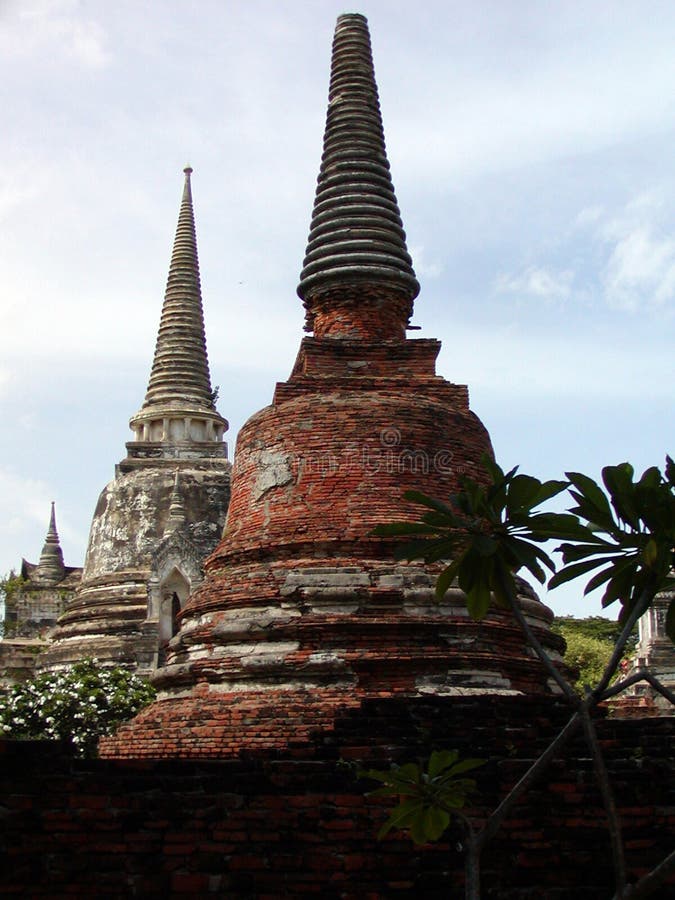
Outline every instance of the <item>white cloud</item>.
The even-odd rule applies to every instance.
[[[675,299],[675,239],[656,235],[648,228],[638,227],[618,240],[609,258],[604,278],[607,298],[611,305],[637,311],[646,307],[664,307]]]
[[[6,368],[0,368],[0,399],[8,393],[9,387],[12,380],[12,374],[10,370]]]
[[[409,247],[409,252],[412,258],[415,271],[418,278],[425,278],[430,279],[437,278],[443,273],[444,269],[443,265],[437,261],[431,261],[426,258],[426,252],[423,246],[419,245]]]
[[[636,352],[630,334],[601,343],[593,333],[583,336],[578,334],[542,335],[516,327],[499,327],[493,323],[489,333],[481,326],[453,325],[452,340],[444,343],[439,357],[438,372],[468,385],[473,389],[481,388],[493,395],[508,398],[567,398],[585,401],[596,397],[610,403],[620,396],[622,404],[647,396],[670,402],[672,391],[671,382],[662,375],[672,369],[670,346],[648,348],[644,353]]]
[[[0,52],[6,59],[38,56],[42,59],[57,55],[89,69],[102,69],[111,61],[103,30],[97,22],[84,16],[77,0],[22,0],[8,5],[0,34]]]
[[[565,300],[569,295],[573,275],[571,271],[553,272],[541,266],[532,265],[518,273],[512,274],[503,273],[498,276],[495,283],[495,290],[499,293],[509,293],[537,298],[552,302]]]
[[[0,172],[0,223],[19,210],[41,195],[49,182],[49,166],[41,167],[23,160],[18,159],[18,153],[13,153],[14,157],[6,168]]]
[[[556,271],[544,262],[530,265],[519,271],[500,273],[494,283],[495,292],[561,302],[573,296],[577,299],[594,289],[608,308],[630,313],[647,311],[661,314],[672,311],[675,299],[675,233],[672,222],[666,219],[667,209],[662,196],[652,191],[639,194],[617,211],[611,212],[597,205],[583,208],[573,222],[573,228],[555,244],[556,256],[564,250],[565,257],[575,261],[575,268]],[[588,246],[588,235],[592,237],[593,255],[592,268],[582,271],[581,265],[588,262],[587,255],[574,242],[579,240],[575,231],[581,232],[583,242]]]
[[[660,198],[650,194],[642,194],[637,197],[618,214],[599,223],[598,236],[607,246],[608,254],[603,273],[603,282],[607,301],[611,306],[632,311],[651,309],[662,311],[675,302],[675,230],[668,231],[661,223],[663,204]]]
[[[599,248],[598,277],[605,302],[610,308],[633,312],[670,312],[675,300],[675,230],[667,201],[669,193],[667,185],[660,188],[642,192],[616,211],[610,211],[596,206],[585,209],[577,216],[575,224],[583,231],[590,233]]]
[[[594,224],[600,221],[603,215],[603,209],[599,206],[593,206],[582,209],[576,218],[575,223],[579,228],[584,228]]]

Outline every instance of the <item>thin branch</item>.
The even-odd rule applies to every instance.
[[[628,887],[623,900],[638,900],[652,893],[663,884],[668,876],[675,872],[675,849],[654,869],[641,878],[636,884]],[[615,894],[613,900],[622,900],[621,895]]]
[[[606,812],[614,865],[617,897],[623,898],[626,884],[626,872],[620,821],[610,783],[601,748],[598,741],[594,724],[590,716],[588,706],[584,702],[580,707],[580,714],[587,743],[592,753],[594,769],[603,800]]]
[[[602,697],[603,701],[619,694],[631,686],[641,681],[645,681],[649,683],[652,688],[659,693],[672,704],[675,705],[675,694],[667,688],[654,676],[648,670],[640,670],[604,691]]]
[[[651,586],[647,586],[643,590],[633,609],[627,619],[615,646],[614,650],[597,687],[593,690],[591,695],[596,703],[602,699],[603,692],[607,689],[612,676],[616,670],[621,659],[629,636],[639,618],[646,611],[654,596],[654,591]]]
[[[486,824],[477,837],[477,846],[480,851],[495,834],[523,793],[527,790],[558,752],[581,726],[582,721],[578,710],[573,715],[562,730],[547,748],[530,767],[489,817]]]
[[[531,628],[521,608],[513,589],[512,584],[507,583],[505,579],[500,576],[503,590],[508,597],[515,617],[525,634],[528,641],[537,654],[549,674],[560,688],[565,696],[575,708],[579,705],[579,698],[571,686],[555,667],[550,658]]]
[[[450,810],[443,807],[463,824],[466,832],[465,875],[465,900],[480,900],[480,848],[477,841],[475,829],[469,819],[461,813],[455,810]]]

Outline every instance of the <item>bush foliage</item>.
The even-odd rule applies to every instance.
[[[580,619],[570,616],[556,618],[551,629],[565,637],[566,645],[565,662],[579,671],[579,678],[575,685],[577,692],[583,695],[585,684],[593,688],[598,685],[609,661],[622,628],[621,623],[599,616],[588,617]],[[627,642],[624,660],[629,658],[638,638],[636,626]]]
[[[16,685],[0,700],[0,736],[5,738],[59,740],[69,742],[79,755],[94,756],[99,736],[110,734],[124,721],[132,717],[155,697],[155,690],[149,683],[125,669],[101,667],[94,659],[86,659],[59,672],[40,675],[30,681]]]

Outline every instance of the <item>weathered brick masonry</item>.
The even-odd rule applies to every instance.
[[[546,674],[509,616],[496,611],[479,624],[469,618],[461,591],[452,589],[441,604],[434,600],[434,583],[440,567],[397,562],[391,540],[372,536],[375,526],[417,514],[401,499],[408,488],[441,498],[458,489],[462,475],[484,478],[481,457],[492,452],[488,433],[469,406],[467,387],[447,382],[434,371],[439,341],[405,339],[419,285],[413,272],[387,162],[367,27],[362,15],[340,16],[335,36],[324,148],[307,250],[299,286],[312,336],[303,339],[289,380],[277,386],[272,404],[250,418],[238,436],[229,510],[223,539],[205,563],[205,579],[181,611],[181,629],[168,646],[167,663],[154,677],[161,699],[101,747],[103,757],[222,757],[259,746],[282,748],[305,735],[309,725],[330,734],[337,711],[373,697],[486,694],[552,694]],[[563,642],[548,629],[553,614],[523,585],[522,608],[545,646],[558,661]]]
[[[374,837],[387,812],[386,802],[364,797],[366,783],[357,781],[338,759],[376,764],[413,759],[431,746],[448,746],[488,760],[477,776],[481,787],[470,813],[476,822],[498,802],[569,714],[555,701],[524,697],[434,698],[411,700],[371,699],[337,714],[331,734],[299,729],[283,753],[257,752],[230,761],[72,761],[38,745],[0,744],[0,775],[3,864],[0,868],[0,895],[28,897],[223,897],[234,900],[313,896],[336,898],[434,898],[462,896],[463,860],[457,846],[463,836],[454,830],[441,845],[417,848],[398,835],[379,842]],[[483,855],[482,894],[484,898],[599,900],[613,895],[609,839],[590,760],[583,744],[575,741],[517,807]],[[675,719],[640,721],[606,720],[599,727],[623,825],[629,878],[633,881],[671,851],[675,814],[672,750]],[[675,882],[652,895],[659,900],[671,897]],[[246,717],[231,710],[240,728],[247,728]],[[276,711],[274,730],[283,717]],[[202,723],[209,729],[207,710]]]

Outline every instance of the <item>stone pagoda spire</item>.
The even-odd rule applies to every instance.
[[[190,176],[193,170],[186,166],[184,187],[152,368],[143,407],[129,422],[137,441],[168,443],[178,440],[221,440],[228,423],[216,412],[208,362]]]
[[[63,555],[56,526],[55,511],[55,504],[52,500],[49,527],[38,565],[32,574],[33,580],[44,584],[56,584],[64,578],[65,570]]]
[[[130,422],[135,438],[126,444],[127,456],[116,466],[114,478],[100,495],[92,522],[81,585],[60,619],[51,648],[39,658],[41,669],[55,669],[88,655],[106,664],[121,664],[148,674],[162,660],[163,644],[173,632],[177,611],[203,577],[202,560],[214,549],[221,536],[229,500],[230,465],[223,436],[228,423],[217,411],[209,373],[190,177],[193,170],[187,168],[151,374],[144,403]]]
[[[308,244],[298,292],[306,307],[306,329],[319,337],[359,337],[403,340],[419,288],[408,251],[387,158],[367,22],[363,15],[349,14],[339,16],[333,44],[328,106],[322,158]]]
[[[374,536],[375,526],[416,515],[402,498],[408,489],[443,498],[459,490],[462,475],[484,480],[483,455],[493,453],[488,433],[469,406],[467,386],[450,383],[435,373],[438,340],[406,338],[405,331],[417,287],[387,166],[366,22],[360,14],[339,17],[334,42],[328,123],[307,254],[299,288],[314,335],[303,338],[290,379],[277,385],[272,404],[252,416],[239,432],[231,500],[222,540],[205,563],[205,579],[180,609],[179,627],[166,644],[166,664],[152,676],[160,698],[114,736],[101,740],[101,756],[226,757],[249,751],[294,749],[330,739],[341,716],[368,717],[375,700],[386,721],[398,701],[411,705],[447,696],[552,694],[545,671],[531,653],[512,615],[495,609],[479,624],[468,617],[464,593],[456,586],[438,603],[433,589],[442,564],[400,562],[391,539]],[[519,602],[542,641],[555,655],[564,643],[548,629],[553,614],[524,585]]]

